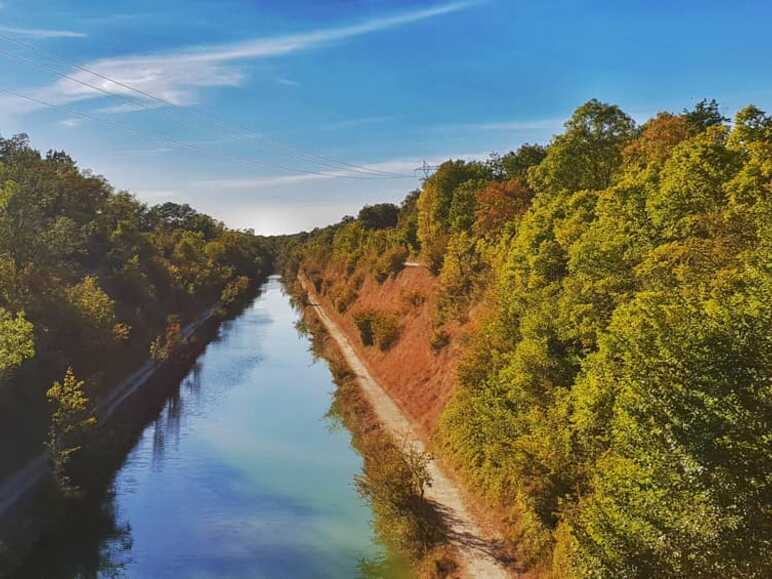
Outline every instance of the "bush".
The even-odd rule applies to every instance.
[[[365,346],[377,345],[383,351],[387,350],[396,343],[399,337],[399,319],[396,314],[374,310],[366,310],[355,314],[354,320],[360,333],[360,338]]]
[[[432,483],[428,468],[431,457],[407,444],[398,446],[385,433],[368,440],[364,455],[378,458],[365,461],[364,474],[356,477],[355,482],[358,493],[370,503],[376,514],[376,526],[386,543],[415,560],[420,559],[444,539],[444,530],[431,504],[424,496],[425,491]]]
[[[373,315],[371,311],[358,312],[354,317],[354,321],[359,331],[361,340],[364,346],[369,346],[373,345],[372,315]]]
[[[404,268],[404,264],[408,256],[408,252],[405,247],[399,246],[386,251],[376,262],[374,266],[374,274],[376,279],[379,283],[383,283],[391,274],[397,274]]]
[[[220,300],[225,307],[239,303],[245,299],[251,284],[250,279],[246,276],[240,276],[228,282],[228,283],[221,293]]]
[[[340,313],[344,313],[358,298],[358,294],[355,288],[347,286],[341,293],[337,299],[335,304],[337,309]]]
[[[450,341],[450,336],[447,331],[441,329],[439,330],[435,330],[431,338],[431,345],[432,349],[435,353],[440,351],[448,345]]]
[[[419,307],[424,304],[426,300],[426,296],[422,292],[415,290],[407,290],[403,289],[401,292],[401,298],[403,302],[410,306],[415,307]]]
[[[399,337],[400,330],[399,325],[399,320],[397,316],[393,314],[379,314],[373,320],[372,326],[373,328],[373,336],[380,349],[384,351],[387,350],[396,343]]]
[[[358,296],[357,289],[350,283],[341,283],[333,286],[327,294],[330,300],[336,308],[338,312],[342,313],[346,312],[351,305],[355,302]]]

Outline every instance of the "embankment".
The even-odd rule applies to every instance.
[[[420,399],[429,404],[429,408],[414,404],[407,405],[411,392],[416,393],[416,383],[409,383],[410,387],[394,391],[399,393],[399,397],[393,395],[369,370],[371,361],[355,344],[350,323],[345,317],[331,315],[332,308],[318,295],[309,279],[301,273],[300,280],[309,297],[310,303],[331,336],[336,342],[348,365],[357,377],[358,382],[375,413],[382,424],[395,438],[408,441],[419,451],[425,452],[425,436],[421,431],[431,428],[449,392],[441,396],[431,396]],[[483,577],[492,579],[511,576],[501,548],[501,542],[495,534],[479,525],[467,507],[458,486],[440,468],[436,461],[432,460],[428,468],[433,482],[427,493],[427,497],[436,504],[449,531],[450,542],[457,550],[468,576],[474,578]],[[413,362],[412,372],[397,373],[388,383],[394,385],[405,375],[427,377],[431,368],[421,367]],[[409,352],[403,351],[399,359],[386,361],[385,356],[380,359],[380,373],[393,364],[408,360]],[[400,406],[411,409],[407,414]],[[420,334],[419,327],[415,324],[414,330]],[[418,360],[427,360],[422,356],[418,356]]]
[[[456,368],[461,352],[461,340],[467,328],[457,323],[446,324],[448,344],[438,349],[432,346],[434,335],[432,320],[436,279],[425,267],[415,266],[403,269],[398,275],[390,277],[380,285],[372,276],[365,276],[357,294],[357,299],[341,314],[323,291],[318,298],[328,314],[350,339],[351,344],[359,357],[366,361],[371,374],[386,390],[399,407],[418,428],[423,438],[430,439],[436,429],[440,415],[456,386]],[[365,347],[360,340],[355,318],[358,313],[369,310],[383,311],[396,314],[400,318],[399,338],[393,346],[384,351],[376,347]]]

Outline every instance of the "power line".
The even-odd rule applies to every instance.
[[[424,182],[429,179],[433,172],[440,168],[438,165],[430,165],[424,160],[420,166],[414,170],[416,173],[421,172],[425,175],[422,179]]]
[[[336,160],[320,155],[310,154],[294,150],[290,147],[268,137],[238,129],[242,137],[259,138],[267,141],[275,147],[284,149],[292,156],[337,171],[345,170],[374,176],[393,177],[409,177],[407,175],[390,171],[385,171],[361,165]],[[36,66],[47,68],[60,77],[97,91],[106,96],[120,98],[129,103],[140,106],[142,111],[150,108],[145,103],[81,80],[50,66],[38,62],[30,58],[7,52],[3,52],[6,56],[31,63]],[[80,65],[66,65],[101,79],[133,92],[158,103],[178,109],[183,108],[173,102]],[[224,129],[233,135],[233,129],[219,119],[196,110],[184,109],[185,111],[204,119]],[[0,32],[0,38],[19,46],[30,48],[44,55],[49,61],[54,59],[49,54],[33,44],[23,42]],[[64,64],[61,59],[55,59]]]
[[[59,76],[97,91],[106,96],[117,97],[132,104],[138,104],[143,111],[151,109],[146,104],[138,100],[134,100],[119,93],[115,93],[76,78],[50,66],[44,65],[31,59],[5,52],[6,56],[26,61],[38,66],[44,67],[52,71]],[[81,66],[67,64],[77,69],[142,95],[153,100],[179,110],[180,106],[170,101],[131,86],[127,84]],[[398,176],[402,177],[407,175],[383,171],[339,161],[332,161],[342,166],[336,166],[326,163],[327,168],[339,171],[344,167],[350,167],[359,172],[364,172],[368,174],[394,177]],[[267,140],[276,146],[289,151],[290,155],[301,155],[307,160],[319,165],[325,165],[324,162],[315,161],[313,155],[300,152],[295,152],[290,148],[264,136],[253,133],[246,133],[242,131],[240,135],[252,138],[256,137]],[[0,38],[24,47],[29,47],[47,56],[47,54],[34,45],[12,38],[0,33]],[[198,111],[189,111],[190,113],[210,121],[230,131],[229,127],[217,119],[213,120]],[[324,159],[324,157],[316,156],[317,158]]]
[[[51,103],[47,101],[0,87],[0,92],[52,109],[68,109],[68,113],[73,115],[99,123],[109,124],[117,127],[139,136],[144,136],[137,130],[119,123],[90,115],[79,111],[71,110],[73,107]],[[371,180],[375,177],[338,173],[325,173],[285,167],[281,165],[274,166],[288,173],[292,176],[312,175],[327,178],[338,178]],[[188,149],[197,152],[207,152],[195,145],[171,139],[155,137],[156,141],[162,144],[175,146]],[[267,163],[252,159],[236,158],[243,164],[257,165],[265,168],[272,168]]]

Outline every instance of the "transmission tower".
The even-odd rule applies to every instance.
[[[437,170],[440,167],[437,165],[432,165],[428,163],[424,160],[421,165],[417,168],[415,170],[416,173],[423,173],[424,176],[421,180],[424,182],[429,179],[433,172]]]

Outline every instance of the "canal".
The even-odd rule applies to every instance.
[[[207,347],[195,365],[138,438],[94,513],[83,513],[87,521],[72,520],[72,533],[62,533],[38,546],[26,568],[26,576],[165,578],[358,578],[359,561],[382,555],[370,526],[371,512],[358,496],[351,480],[361,471],[362,460],[351,447],[351,434],[327,416],[334,386],[326,363],[313,359],[308,338],[295,330],[299,312],[293,308],[277,277],[268,279],[261,294],[236,318],[221,325],[218,337]]]

